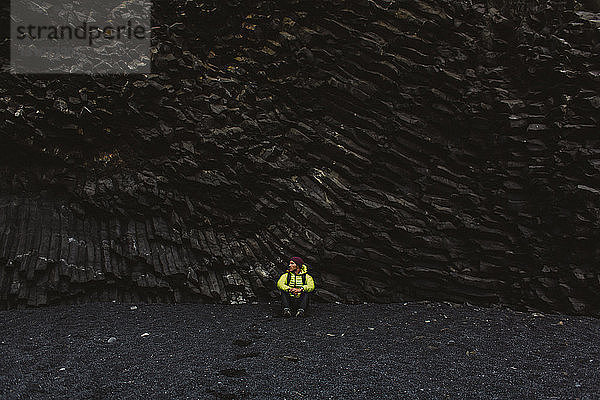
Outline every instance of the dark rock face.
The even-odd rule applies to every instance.
[[[299,1],[197,2],[171,0],[155,2],[154,74],[110,77],[1,75],[0,103],[0,307],[14,307],[94,300],[243,302],[273,295],[273,282],[290,256],[299,254],[310,264],[322,301],[382,301],[422,298],[502,304],[598,315],[600,301],[600,220],[600,141],[597,130],[600,113],[600,18],[592,6],[571,1],[387,1],[320,2],[310,5]]]

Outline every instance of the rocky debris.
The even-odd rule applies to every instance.
[[[297,2],[229,2],[155,1],[151,74],[108,77],[71,76],[59,79],[1,74],[0,92],[0,306],[6,308],[89,301],[160,302],[190,301],[240,303],[275,297],[274,283],[288,257],[298,253],[308,261],[321,291],[314,293],[320,300],[355,302],[426,298],[598,315],[600,284],[598,243],[600,198],[598,127],[600,34],[596,10],[573,1],[464,1],[430,0],[399,2],[356,0],[344,5],[329,0],[310,7]]]

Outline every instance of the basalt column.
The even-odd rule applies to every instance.
[[[600,311],[600,136],[600,17],[592,2],[486,0],[481,2],[433,0],[211,1],[156,0],[153,8],[153,74],[109,76],[45,76],[0,74],[0,306],[4,308],[90,301],[241,302],[272,298],[276,279],[290,256],[300,255],[308,262],[318,287],[317,298],[326,301],[394,301],[426,298],[598,315]],[[2,65],[7,65],[10,41],[1,41]],[[2,24],[9,24],[9,10],[3,5]]]

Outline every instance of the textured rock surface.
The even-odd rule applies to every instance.
[[[143,76],[84,77],[0,76],[0,306],[5,307],[34,306],[62,302],[108,300],[242,302],[272,294],[273,281],[289,256],[300,253],[310,264],[323,300],[390,301],[406,298],[430,298],[598,314],[600,285],[599,214],[600,17],[592,6],[571,1],[405,1],[237,2],[155,1],[154,74]]]

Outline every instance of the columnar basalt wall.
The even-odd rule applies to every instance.
[[[290,256],[302,255],[308,263],[320,289],[316,294],[322,301],[393,301],[424,298],[598,315],[600,300],[600,136],[600,18],[591,2],[557,1],[354,0],[350,1],[155,1],[152,74],[124,76],[0,76],[0,306],[5,308],[97,300],[243,302],[272,297],[275,279]],[[0,47],[6,56],[9,42],[3,41]]]

